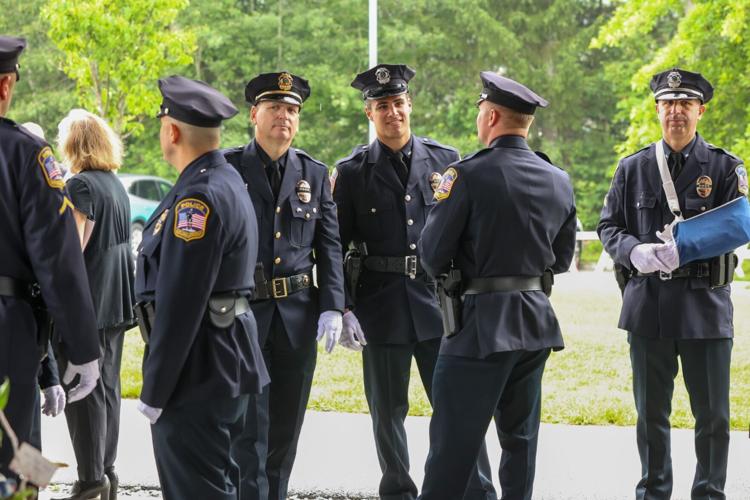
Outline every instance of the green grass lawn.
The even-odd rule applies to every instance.
[[[552,354],[547,364],[543,385],[543,422],[554,423],[605,425],[631,425],[635,423],[635,412],[631,389],[631,377],[626,334],[616,328],[620,305],[620,297],[618,291],[575,287],[574,291],[556,289],[552,301],[561,323],[567,349]],[[320,349],[309,408],[317,410],[367,413],[367,406],[362,387],[361,355],[338,346],[330,356]],[[746,282],[734,285],[735,323],[735,338],[732,366],[731,409],[733,429],[746,430],[750,419],[750,341],[746,338],[750,327],[750,291]],[[123,393],[125,397],[137,397],[140,390],[140,371],[143,346],[139,333],[134,329],[127,334],[122,373]],[[674,427],[693,427],[693,421],[682,376],[677,374],[672,421]],[[430,415],[430,410],[416,368],[413,366],[410,393],[411,415]]]

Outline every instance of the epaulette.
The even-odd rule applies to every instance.
[[[620,161],[621,161],[639,154],[647,150],[652,146],[650,144],[630,154],[621,158]]]
[[[463,163],[468,161],[485,153],[492,150],[492,148],[485,148],[471,153],[463,158],[461,160],[459,163]]]
[[[335,162],[336,167],[337,166],[345,162],[352,160],[361,154],[368,151],[370,145],[366,144],[361,144],[354,147],[349,155]]]
[[[305,151],[301,149],[297,148],[294,148],[295,152],[299,155],[303,156],[308,159],[315,163],[316,163],[327,169],[327,166],[322,162],[314,158]]]
[[[238,146],[234,147],[226,148],[220,150],[221,154],[225,156],[230,156],[238,154],[242,154],[244,150],[244,146]]]
[[[715,150],[724,154],[736,160],[741,163],[744,163],[743,160],[734,154],[723,148],[719,147],[707,142],[707,147],[710,149]]]
[[[436,147],[458,153],[458,150],[454,147],[442,144],[430,138],[426,137],[419,137],[418,139],[424,144],[430,146]]]

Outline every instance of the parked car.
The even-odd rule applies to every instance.
[[[171,182],[156,176],[129,174],[117,174],[128,194],[131,207],[131,247],[133,254],[137,255],[137,249],[141,242],[145,224],[159,204],[173,186]]]

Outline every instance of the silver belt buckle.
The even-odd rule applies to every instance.
[[[409,255],[405,257],[405,274],[409,276],[411,279],[415,279],[417,271],[417,255]]]
[[[659,276],[660,280],[664,281],[668,281],[672,279],[672,272],[664,273],[666,272],[660,271],[659,272]]]

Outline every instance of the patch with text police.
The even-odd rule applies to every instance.
[[[204,238],[210,209],[206,203],[200,200],[192,198],[187,198],[182,200],[176,205],[174,221],[174,235],[178,238],[188,241]]]
[[[57,189],[62,189],[64,186],[63,173],[59,163],[56,160],[52,152],[51,148],[47,146],[41,150],[38,156],[38,162],[41,168],[46,181],[50,187]]]
[[[698,178],[696,182],[696,190],[698,195],[702,198],[707,198],[711,194],[712,190],[712,179],[708,176],[703,175]]]
[[[457,171],[453,167],[449,167],[442,176],[440,184],[436,190],[434,196],[435,200],[440,201],[448,198],[449,197],[453,186],[458,176]]]
[[[740,165],[735,170],[736,174],[738,178],[738,190],[741,194],[746,195],[748,194],[748,177],[747,172],[744,166]]]

